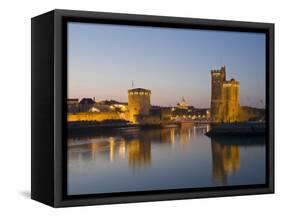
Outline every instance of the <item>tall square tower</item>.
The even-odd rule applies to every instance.
[[[234,122],[238,120],[239,106],[239,86],[240,88],[239,82],[233,79],[226,81],[226,71],[225,66],[218,70],[211,70],[211,107],[211,118],[213,122]]]
[[[223,98],[223,92],[222,94],[223,88],[222,89],[224,81],[225,83],[226,78],[226,74],[225,67],[220,68],[222,69],[216,70],[211,70],[211,115],[212,121],[217,122],[218,122],[222,121],[223,113],[223,103],[224,105]]]

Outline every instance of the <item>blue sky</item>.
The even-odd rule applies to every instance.
[[[127,101],[127,90],[132,87],[132,80],[134,80],[134,86],[150,89],[152,93],[151,100],[153,105],[173,106],[184,97],[190,105],[198,107],[210,107],[211,84],[210,69],[218,69],[225,64],[228,79],[234,78],[240,82],[240,105],[245,105],[259,107],[264,107],[265,101],[265,33],[251,33],[182,29],[146,27],[119,25],[82,23],[70,22],[68,26],[68,97],[94,97],[98,100],[111,99],[122,101]]]

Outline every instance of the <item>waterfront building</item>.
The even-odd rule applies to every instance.
[[[266,112],[264,108],[257,108],[246,106],[240,106],[239,113],[239,121],[254,121],[265,122],[266,118]]]
[[[224,118],[223,116],[224,121],[226,121],[233,122],[238,121],[239,107],[239,82],[238,82],[233,79],[229,80],[231,81],[226,81],[224,82],[222,88],[223,88],[222,95],[223,93],[222,97],[224,100]]]
[[[184,100],[184,96],[181,101],[181,102],[178,103],[176,107],[180,109],[188,109],[188,105],[185,99]]]
[[[150,106],[151,108],[150,99],[151,91],[146,89],[140,88],[137,88],[133,89],[129,89],[128,92],[128,105],[129,117],[129,121],[136,123],[137,121],[137,116],[139,115],[143,116],[144,115],[149,115],[150,113]]]
[[[77,98],[71,98],[67,99],[67,104],[68,112],[72,112],[72,113],[80,111],[79,110],[79,99]]]
[[[225,66],[218,70],[211,70],[211,80],[212,78],[211,85],[211,117],[212,121],[217,122],[234,122],[238,121],[239,109],[239,89],[240,87],[239,82],[234,79],[226,80],[226,70]]]
[[[176,108],[171,108],[171,113],[172,119],[179,119],[196,120],[209,120],[209,109],[203,108],[196,108],[192,106],[189,106],[188,109],[182,109],[175,107]]]
[[[82,112],[88,112],[92,107],[95,103],[95,98],[91,99],[93,98],[83,98],[79,103],[79,111]]]
[[[87,112],[111,112],[113,111],[109,106],[98,103],[96,103],[92,105],[91,106]]]

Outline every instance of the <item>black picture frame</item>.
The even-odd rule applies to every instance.
[[[214,197],[260,194],[274,193],[274,23],[264,23],[232,21],[199,19],[125,14],[95,12],[62,10],[54,10],[33,18],[31,24],[31,53],[32,105],[32,119],[31,170],[32,174],[31,181],[31,198],[54,207],[60,207],[135,202]],[[66,139],[67,133],[66,126],[67,66],[66,61],[67,45],[66,23],[70,21],[118,24],[162,27],[219,30],[247,32],[262,32],[266,34],[266,89],[267,133],[266,138],[267,144],[266,149],[267,181],[265,185],[260,185],[207,188],[134,192],[71,196],[66,196],[66,165]]]

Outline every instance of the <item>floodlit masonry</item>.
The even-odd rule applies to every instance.
[[[229,122],[264,121],[265,119],[265,110],[257,108],[244,106],[239,106],[239,82],[233,79],[229,80],[226,80],[226,70],[223,66],[220,70],[211,70],[211,76],[212,80],[211,87],[211,111],[207,108],[196,108],[187,104],[183,97],[182,101],[175,106],[164,107],[151,105],[151,90],[140,88],[128,89],[128,102],[120,102],[113,100],[96,101],[95,98],[83,98],[79,103],[79,99],[68,99],[68,122],[96,121],[100,122],[113,120],[114,121],[118,120],[127,121],[135,124],[148,125],[158,125],[168,123],[171,121],[183,121],[187,120],[197,121]]]
[[[134,123],[136,123],[137,122],[136,117],[139,115],[149,115],[150,113],[150,106],[151,108],[150,99],[151,91],[146,89],[140,88],[134,88],[136,89],[132,89],[128,90],[128,104],[129,116],[129,120]]]
[[[239,109],[239,90],[240,86],[238,81],[232,79],[228,81],[226,79],[226,70],[225,66],[218,70],[211,70],[211,76],[212,80],[211,87],[211,117],[212,121],[217,122],[234,122],[238,121]]]
[[[67,121],[69,122],[73,122],[90,121],[96,121],[113,120],[120,120],[121,118],[120,114],[116,112],[80,112],[78,113],[68,113],[67,116]]]

